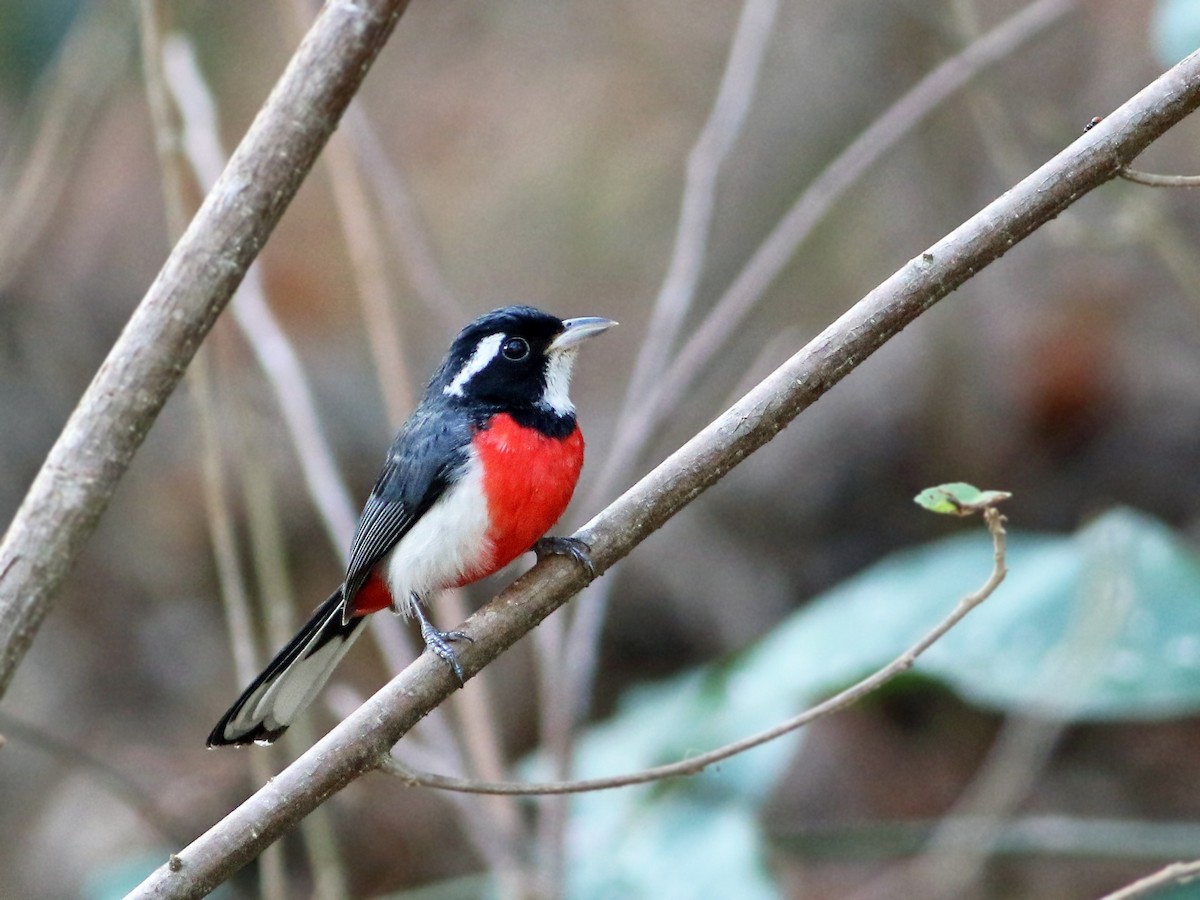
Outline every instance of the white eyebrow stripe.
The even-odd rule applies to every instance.
[[[502,333],[495,333],[487,336],[480,341],[472,355],[450,383],[444,389],[444,394],[462,397],[466,383],[476,374],[484,369],[498,353],[501,345],[507,336]]]

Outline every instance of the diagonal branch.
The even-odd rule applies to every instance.
[[[1088,192],[1105,183],[1164,132],[1200,105],[1200,55],[1198,51],[1154,82],[1060,154],[891,276],[759,385],[591,521],[576,535],[590,545],[597,573],[604,571],[773,436],[894,335],[943,297]],[[360,776],[380,766],[394,743],[455,689],[456,682],[443,663],[426,653],[276,778],[158,870],[129,896],[137,898],[199,896],[219,885],[322,802]],[[588,579],[581,567],[562,557],[543,561],[468,621],[465,628],[475,641],[459,654],[467,673],[474,675],[583,587]]]
[[[217,182],[135,312],[54,445],[0,545],[0,697],[4,693],[84,541],[90,535],[125,470],[192,357],[294,195],[407,4],[407,0],[329,0]]]
[[[612,496],[615,486],[624,483],[637,460],[671,411],[678,407],[687,390],[749,314],[810,234],[827,216],[839,198],[925,118],[984,69],[1011,56],[1014,51],[1082,5],[1085,0],[1036,0],[943,62],[907,91],[842,150],[797,198],[686,341],[682,342],[670,363],[639,396],[639,404],[622,408],[614,439],[588,497],[592,505]],[[571,706],[567,711],[572,724],[584,715],[595,672],[598,642],[609,594],[601,588],[583,596],[573,613],[561,656],[572,661],[561,692]]]
[[[1056,22],[1079,5],[1080,0],[1037,0],[928,73],[866,128],[802,192],[695,329],[629,415],[610,452],[598,482],[606,489],[634,464],[635,457],[730,336],[737,334],[747,315],[843,193],[859,181],[863,172],[886,154],[923,119],[983,69],[1010,56],[1015,49]]]

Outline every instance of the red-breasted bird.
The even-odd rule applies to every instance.
[[[461,683],[464,674],[451,642],[468,638],[462,631],[440,632],[430,621],[423,605],[437,591],[468,584],[492,574],[538,544],[538,550],[569,553],[590,567],[584,548],[566,539],[542,539],[568,506],[583,464],[584,444],[567,388],[579,344],[617,324],[609,319],[592,317],[561,319],[528,306],[510,306],[488,313],[462,329],[428,385],[420,403],[398,433],[358,521],[344,581],[220,719],[207,740],[209,746],[273,742],[314,698],[360,631],[366,615],[387,608],[418,619],[426,646],[449,664]]]

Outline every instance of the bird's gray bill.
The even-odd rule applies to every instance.
[[[578,317],[564,320],[562,333],[557,336],[552,342],[549,349],[553,351],[560,351],[577,346],[582,341],[606,331],[618,324],[616,321],[601,317]]]

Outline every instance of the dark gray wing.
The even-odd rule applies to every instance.
[[[351,548],[345,583],[346,609],[352,610],[354,597],[369,577],[373,568],[404,536],[438,499],[467,461],[472,431],[467,419],[451,410],[427,408],[423,405],[418,407],[397,436],[361,514]]]

